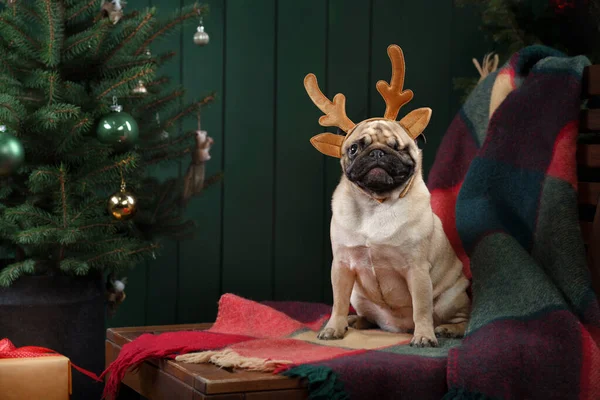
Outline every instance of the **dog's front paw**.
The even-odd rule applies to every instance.
[[[410,346],[423,347],[438,347],[438,342],[432,328],[431,332],[415,331],[413,338],[410,343]]]
[[[331,318],[323,330],[318,333],[317,338],[321,340],[330,340],[343,339],[348,329],[347,318]]]

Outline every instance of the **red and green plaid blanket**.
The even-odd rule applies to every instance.
[[[351,330],[342,341],[317,341],[316,334],[328,319],[331,306],[308,303],[257,303],[228,293],[220,299],[218,319],[210,331],[146,335],[124,346],[118,359],[110,366],[105,395],[111,396],[127,370],[152,357],[174,357],[183,362],[204,362],[307,378],[311,398],[328,399],[596,399],[600,398],[600,312],[590,284],[577,213],[577,185],[575,155],[582,72],[588,61],[582,57],[568,58],[551,49],[535,45],[518,52],[500,70],[488,76],[475,89],[450,126],[442,142],[429,181],[433,208],[443,221],[444,227],[472,282],[473,315],[465,339],[441,339],[439,348],[419,349],[408,346],[410,336],[373,330],[363,331]]]

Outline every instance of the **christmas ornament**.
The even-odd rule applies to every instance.
[[[103,143],[110,144],[121,147],[126,147],[136,142],[139,135],[139,130],[138,125],[134,118],[129,114],[122,111],[122,106],[119,105],[116,97],[113,97],[113,104],[111,107],[112,112],[100,119],[97,129],[97,138]]]
[[[195,44],[201,46],[207,45],[209,42],[209,35],[205,32],[203,24],[203,20],[201,16],[200,18],[200,22],[196,32],[193,39]]]
[[[117,24],[123,16],[123,8],[127,3],[123,0],[103,0],[101,7],[102,12],[109,17],[110,23]]]
[[[169,139],[169,132],[163,129],[160,135],[161,140],[165,140]],[[156,118],[157,124],[160,128],[161,125],[159,113],[157,111]]]
[[[121,170],[121,188],[119,192],[117,192],[110,196],[108,203],[108,212],[117,220],[123,221],[128,220],[135,216],[138,208],[137,203],[137,199],[133,193],[127,191],[126,184]]]
[[[16,170],[24,161],[24,149],[18,138],[7,132],[7,128],[1,124],[0,129],[0,176],[5,176],[10,174]]]
[[[115,279],[112,273],[108,276],[106,287],[106,297],[108,304],[109,314],[113,317],[116,312],[119,305],[126,299],[125,288],[127,281],[127,277],[120,279]]]
[[[208,136],[207,131],[201,130],[200,115],[200,111],[198,111],[198,128],[195,139],[196,145],[192,152],[192,161],[184,177],[184,187],[182,199],[184,205],[189,201],[191,197],[200,193],[201,193],[204,188],[205,176],[205,164],[211,157],[209,153],[210,149],[214,142],[212,138]]]
[[[138,95],[142,95],[147,94],[147,90],[145,86],[144,85],[143,81],[139,80],[138,84],[132,91],[132,93]]]

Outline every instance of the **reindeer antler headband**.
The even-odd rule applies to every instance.
[[[345,111],[346,97],[338,92],[331,101],[320,91],[315,74],[309,73],[304,80],[304,86],[313,103],[326,115],[320,117],[319,122],[321,126],[338,127],[347,134],[345,136],[329,133],[323,133],[315,136],[310,140],[312,145],[323,154],[337,158],[341,158],[341,148],[345,140],[357,125],[348,118]],[[414,93],[410,90],[403,90],[405,70],[405,65],[403,53],[400,47],[396,45],[390,45],[387,50],[392,66],[392,75],[390,84],[384,81],[377,82],[376,88],[386,102],[386,110],[383,118],[371,118],[361,122],[382,119],[395,121],[401,107],[412,100]],[[423,131],[428,124],[432,113],[431,108],[419,108],[406,115],[399,123],[413,139],[417,138]]]

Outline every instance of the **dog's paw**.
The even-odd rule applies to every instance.
[[[440,325],[435,328],[435,332],[436,336],[440,337],[451,338],[461,338],[464,336],[467,324],[467,321],[462,323],[452,324],[446,324]]]
[[[438,342],[433,331],[429,334],[424,334],[416,332],[413,337],[410,343],[410,347],[438,347]]]
[[[372,323],[364,317],[356,315],[352,315],[348,316],[348,325],[353,328],[359,330],[367,329],[371,329],[375,327],[376,325]]]
[[[338,318],[334,319],[332,318],[322,330],[318,333],[317,338],[321,340],[334,340],[343,339],[348,329],[347,318]]]

